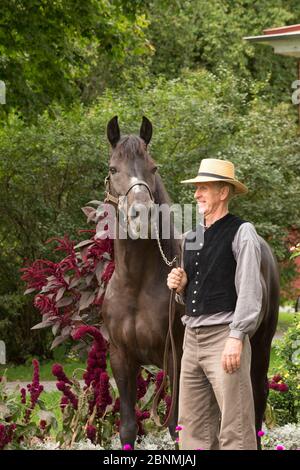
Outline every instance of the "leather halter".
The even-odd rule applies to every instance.
[[[138,180],[130,186],[129,187],[124,196],[118,195],[120,196],[113,196],[110,192],[110,183],[109,185],[110,180],[110,176],[108,175],[105,179],[105,194],[106,196],[104,202],[106,202],[110,201],[118,205],[119,205],[119,198],[122,197],[126,197],[129,193],[133,187],[140,185],[146,187],[149,193],[151,200],[154,201],[154,199],[153,195],[149,186],[146,182],[142,180]]]

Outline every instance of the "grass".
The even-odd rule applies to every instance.
[[[293,322],[296,317],[300,319],[300,315],[298,312],[297,314],[293,313],[280,312],[279,315],[278,323],[277,328],[277,332],[282,334],[291,326]]]
[[[50,362],[40,363],[40,378],[41,382],[45,381],[56,380],[51,371],[53,363],[58,362],[62,365],[67,376],[71,377],[73,373],[77,368],[82,369],[82,371],[78,371],[77,377],[82,375],[84,370],[86,369],[86,362],[67,362],[51,360]],[[3,374],[6,369],[6,376],[8,381],[26,381],[31,382],[33,371],[33,366],[30,364],[20,365],[9,364],[5,365],[0,365],[0,375],[4,375]]]
[[[51,371],[53,363],[57,362],[63,365],[66,375],[71,377],[76,368],[82,369],[86,369],[86,363],[81,361],[69,360],[60,358],[60,359],[40,363],[40,381],[46,381],[55,380],[55,377],[53,376]],[[15,364],[0,365],[0,375],[3,375],[4,371],[6,370],[7,381],[26,381],[30,382],[32,378],[33,368],[31,363],[23,365],[13,365]],[[280,312],[277,330],[277,333],[282,334],[292,325],[294,319],[298,314]],[[275,349],[272,347],[270,366],[270,373],[275,373],[281,360],[276,355]],[[82,376],[83,370],[82,371],[78,371],[77,378]],[[109,363],[108,365],[108,371],[111,372]]]

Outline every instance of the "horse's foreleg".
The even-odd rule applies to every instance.
[[[123,449],[124,444],[129,444],[133,450],[137,433],[137,427],[135,411],[136,397],[136,380],[139,367],[131,361],[126,352],[122,351],[111,346],[110,351],[110,360],[113,374],[116,381],[120,396],[120,438]]]

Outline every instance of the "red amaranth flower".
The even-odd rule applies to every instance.
[[[35,359],[34,358],[32,362],[33,364],[34,370],[32,383],[27,385],[27,388],[30,394],[30,402],[31,400],[30,406],[26,409],[24,419],[25,423],[28,423],[33,409],[35,408],[37,402],[40,395],[44,389],[44,387],[40,384],[39,380],[39,362]]]
[[[147,391],[148,382],[146,378],[146,381],[142,376],[141,370],[140,370],[137,377],[137,401],[144,397]]]
[[[109,376],[106,372],[102,372],[100,378],[99,387],[96,388],[95,391],[97,390],[97,395],[96,400],[97,408],[99,412],[99,413],[101,417],[104,413],[108,405],[112,404],[112,398],[110,394],[109,387],[110,387],[109,382]]]
[[[14,423],[12,423],[8,425],[2,424],[0,422],[0,450],[4,449],[5,446],[11,442],[12,442],[13,438],[14,431],[16,430],[16,424]]]
[[[70,386],[68,385],[63,381],[60,381],[56,383],[56,386],[59,391],[63,392],[64,396],[68,398],[69,401],[72,405],[75,410],[77,410],[78,406],[78,399],[75,395],[71,390]],[[62,401],[61,404],[62,406]]]
[[[156,393],[159,389],[161,385],[164,378],[165,372],[161,370],[156,374],[155,383],[155,391]],[[166,391],[164,390],[162,390],[160,396],[161,400],[162,399],[165,397]]]
[[[115,263],[114,261],[110,261],[107,266],[101,277],[101,280],[106,283],[110,280],[115,269]]]
[[[59,364],[54,364],[52,367],[52,374],[60,381],[62,381],[71,385],[73,385],[73,384],[66,375],[64,371],[62,366]]]
[[[43,294],[37,294],[34,299],[34,305],[42,314],[49,313],[56,315],[58,314],[58,310],[55,301],[47,295]]]
[[[46,428],[47,424],[46,420],[40,420],[40,421],[39,425],[40,429],[44,430]]]
[[[21,402],[22,404],[26,404],[26,390],[25,388],[21,388],[20,392],[21,394]]]
[[[39,291],[45,286],[48,282],[47,278],[55,274],[56,269],[57,265],[51,261],[45,260],[37,260],[30,266],[25,268],[21,268],[20,271],[24,273],[21,277],[22,280],[27,283],[27,290],[31,289]]]
[[[274,375],[272,379],[272,381],[277,383],[281,381],[282,380],[283,380],[282,376],[278,374],[276,375]]]
[[[278,391],[283,393],[288,391],[289,389],[288,385],[284,383],[280,383],[279,385],[278,383]]]
[[[63,395],[60,401],[60,406],[62,413],[66,407],[69,403],[69,401],[68,397],[64,395],[64,397]]]
[[[138,409],[135,410],[137,424],[138,426],[138,433],[137,431],[138,436],[142,436],[145,435],[145,432],[142,421],[149,419],[150,415],[150,412],[148,411],[142,411]]]
[[[61,251],[71,255],[74,253],[74,249],[75,243],[69,239],[68,235],[66,233],[63,238],[55,237],[53,237],[47,240],[46,243],[47,244],[53,242],[51,241],[56,241],[58,245],[57,246],[54,250],[55,251]]]
[[[86,429],[87,438],[93,443],[95,443],[96,439],[96,427],[92,425],[88,425]]]

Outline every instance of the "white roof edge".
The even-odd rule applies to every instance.
[[[295,31],[286,33],[274,34],[266,34],[258,36],[255,36],[243,37],[244,40],[255,41],[261,41],[276,40],[294,37],[296,38],[300,37],[300,29],[299,31]]]

